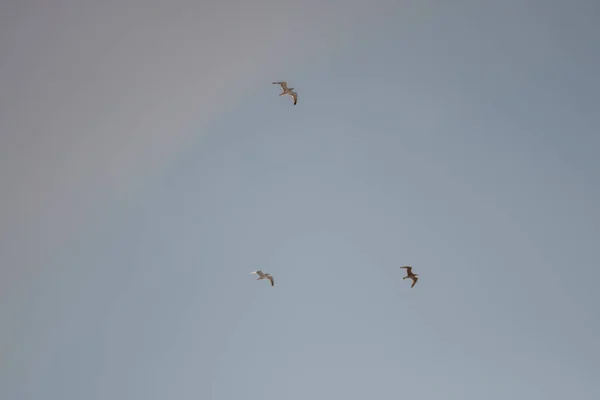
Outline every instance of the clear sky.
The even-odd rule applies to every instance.
[[[600,105],[600,4],[596,1],[261,0],[169,1],[8,0],[0,5],[0,394],[2,400],[297,400],[316,399],[533,400],[598,399],[600,366],[600,263]],[[271,81],[285,80],[300,93],[297,107]],[[411,264],[422,279],[411,289],[399,266]],[[275,287],[248,274],[257,268],[274,275]]]

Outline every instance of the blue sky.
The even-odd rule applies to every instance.
[[[0,55],[0,129],[0,180],[6,198],[0,207],[2,262],[0,290],[0,397],[8,399],[333,399],[534,399],[598,399],[598,273],[600,143],[596,71],[600,70],[598,5],[593,2],[391,2],[224,2],[102,3],[65,1],[53,8],[35,0],[2,5]],[[270,82],[284,79],[300,93],[297,107]],[[410,264],[422,277],[412,290],[399,266]],[[257,269],[273,274],[276,287],[247,274]]]

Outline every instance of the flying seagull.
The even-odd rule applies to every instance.
[[[403,268],[407,270],[406,271],[407,275],[402,279],[406,279],[408,278],[413,280],[413,282],[411,286],[411,288],[414,287],[418,279],[418,274],[414,274],[412,271],[412,267],[410,266],[403,266],[399,268]]]
[[[269,274],[268,273],[264,273],[260,270],[259,270],[249,273],[252,274],[256,274],[259,276],[257,280],[267,279],[270,281],[271,285],[271,286],[275,286],[273,277]]]
[[[293,98],[294,102],[293,104],[296,105],[297,101],[297,93],[292,90],[295,88],[288,88],[287,83],[286,81],[283,81],[279,82],[273,82],[273,84],[277,84],[281,85],[283,92],[278,96],[289,95]]]

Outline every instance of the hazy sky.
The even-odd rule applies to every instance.
[[[600,237],[600,83],[600,3],[591,1],[264,0],[171,1],[9,0],[0,5],[0,394],[1,400],[235,400],[378,399],[472,400],[600,399],[599,249]],[[271,81],[285,80],[300,93],[297,107]],[[411,264],[422,277],[412,290],[398,266]],[[274,274],[276,287],[247,274],[256,268]]]

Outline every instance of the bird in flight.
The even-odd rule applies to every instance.
[[[413,283],[412,282],[411,288],[414,287],[417,282],[418,278],[418,274],[414,274],[412,271],[412,267],[410,266],[403,266],[399,268],[407,269],[406,270],[407,275],[402,279],[408,279],[406,278],[412,279]]]
[[[270,281],[271,285],[271,286],[275,286],[273,277],[269,274],[268,273],[264,273],[260,270],[259,270],[249,273],[252,274],[256,274],[258,275],[258,279],[257,280],[267,279]]]
[[[294,102],[293,104],[296,105],[298,96],[296,92],[293,91],[294,88],[288,88],[287,83],[286,81],[282,81],[278,82],[273,82],[273,84],[277,84],[281,85],[282,89],[282,93],[278,96],[289,95],[293,98]]]

